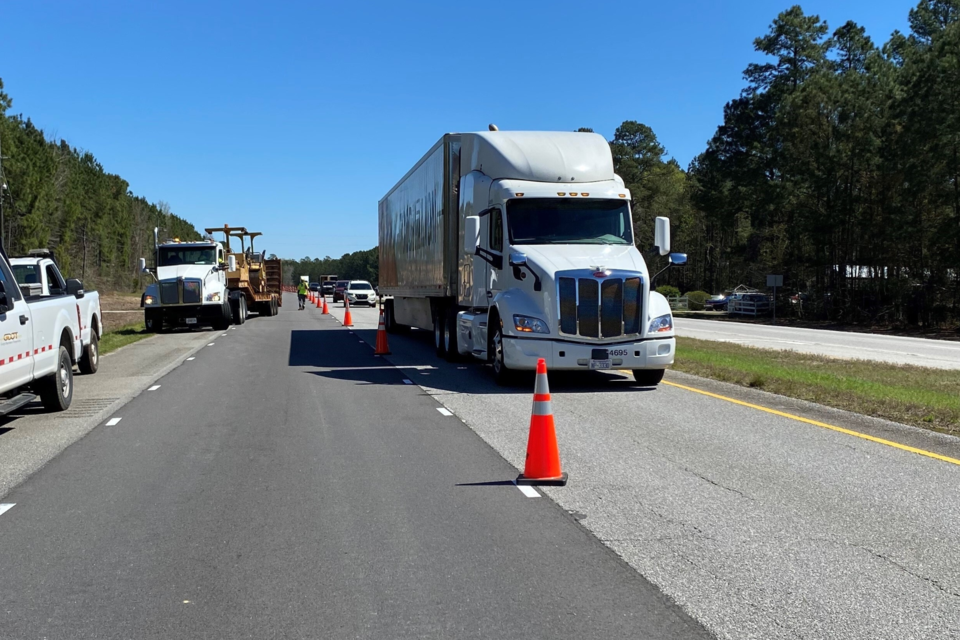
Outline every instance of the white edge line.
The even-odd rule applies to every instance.
[[[440,413],[445,416],[451,416],[454,414],[448,410],[447,409],[442,407],[438,407],[437,410]]]
[[[1,504],[0,505],[0,515],[1,515],[10,509],[15,506],[15,503],[3,503]]]
[[[541,496],[532,486],[526,485],[518,485],[514,480],[514,484],[527,498],[537,498]]]
[[[150,391],[154,391],[157,390],[162,386],[160,385],[155,385],[150,387],[146,390]]]
[[[106,426],[114,426],[119,423],[122,419],[121,417],[116,417],[118,418],[113,418],[108,421],[107,420]]]

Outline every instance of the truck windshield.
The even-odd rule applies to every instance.
[[[511,200],[507,205],[507,219],[510,242],[515,245],[538,244],[599,244],[628,245],[633,244],[631,219],[628,203],[623,200],[532,198]]]
[[[193,265],[195,264],[204,265],[208,264],[213,265],[216,261],[216,251],[215,247],[161,247],[159,250],[159,266]]]

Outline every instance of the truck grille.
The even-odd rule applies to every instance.
[[[201,302],[202,292],[202,281],[195,279],[188,279],[183,281],[165,281],[160,283],[160,300],[162,305],[193,304],[197,304]]]
[[[160,285],[160,294],[161,304],[179,304],[179,287],[177,282],[173,281],[174,282],[162,282]]]
[[[625,278],[613,277],[604,279],[564,277],[558,278],[559,322],[560,333],[590,338],[611,338],[626,335],[638,335],[640,331],[642,281],[639,276]]]
[[[184,280],[183,285],[183,294],[182,301],[186,304],[195,304],[200,302],[202,289],[200,280]]]

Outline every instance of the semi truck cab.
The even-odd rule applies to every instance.
[[[657,384],[674,358],[675,342],[672,314],[666,299],[651,289],[652,275],[635,245],[629,192],[614,171],[609,145],[600,135],[585,133],[493,131],[447,135],[380,203],[381,289],[393,299],[387,304],[388,324],[432,325],[438,354],[454,358],[467,354],[491,363],[498,381],[507,378],[512,370],[534,369],[540,357],[554,370],[631,369],[639,384]],[[684,254],[670,254],[669,219],[657,217],[655,245],[671,264],[684,264]],[[429,184],[423,192],[424,175],[433,172],[446,180],[442,194]],[[443,282],[450,260],[454,283]]]

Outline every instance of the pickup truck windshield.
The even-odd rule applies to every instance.
[[[212,265],[216,263],[216,249],[213,247],[161,247],[159,250],[159,266],[194,265],[194,264],[205,265],[207,264]]]
[[[633,245],[631,218],[628,203],[623,200],[531,198],[511,200],[507,205],[507,220],[510,242],[516,245],[539,244],[570,244]]]

